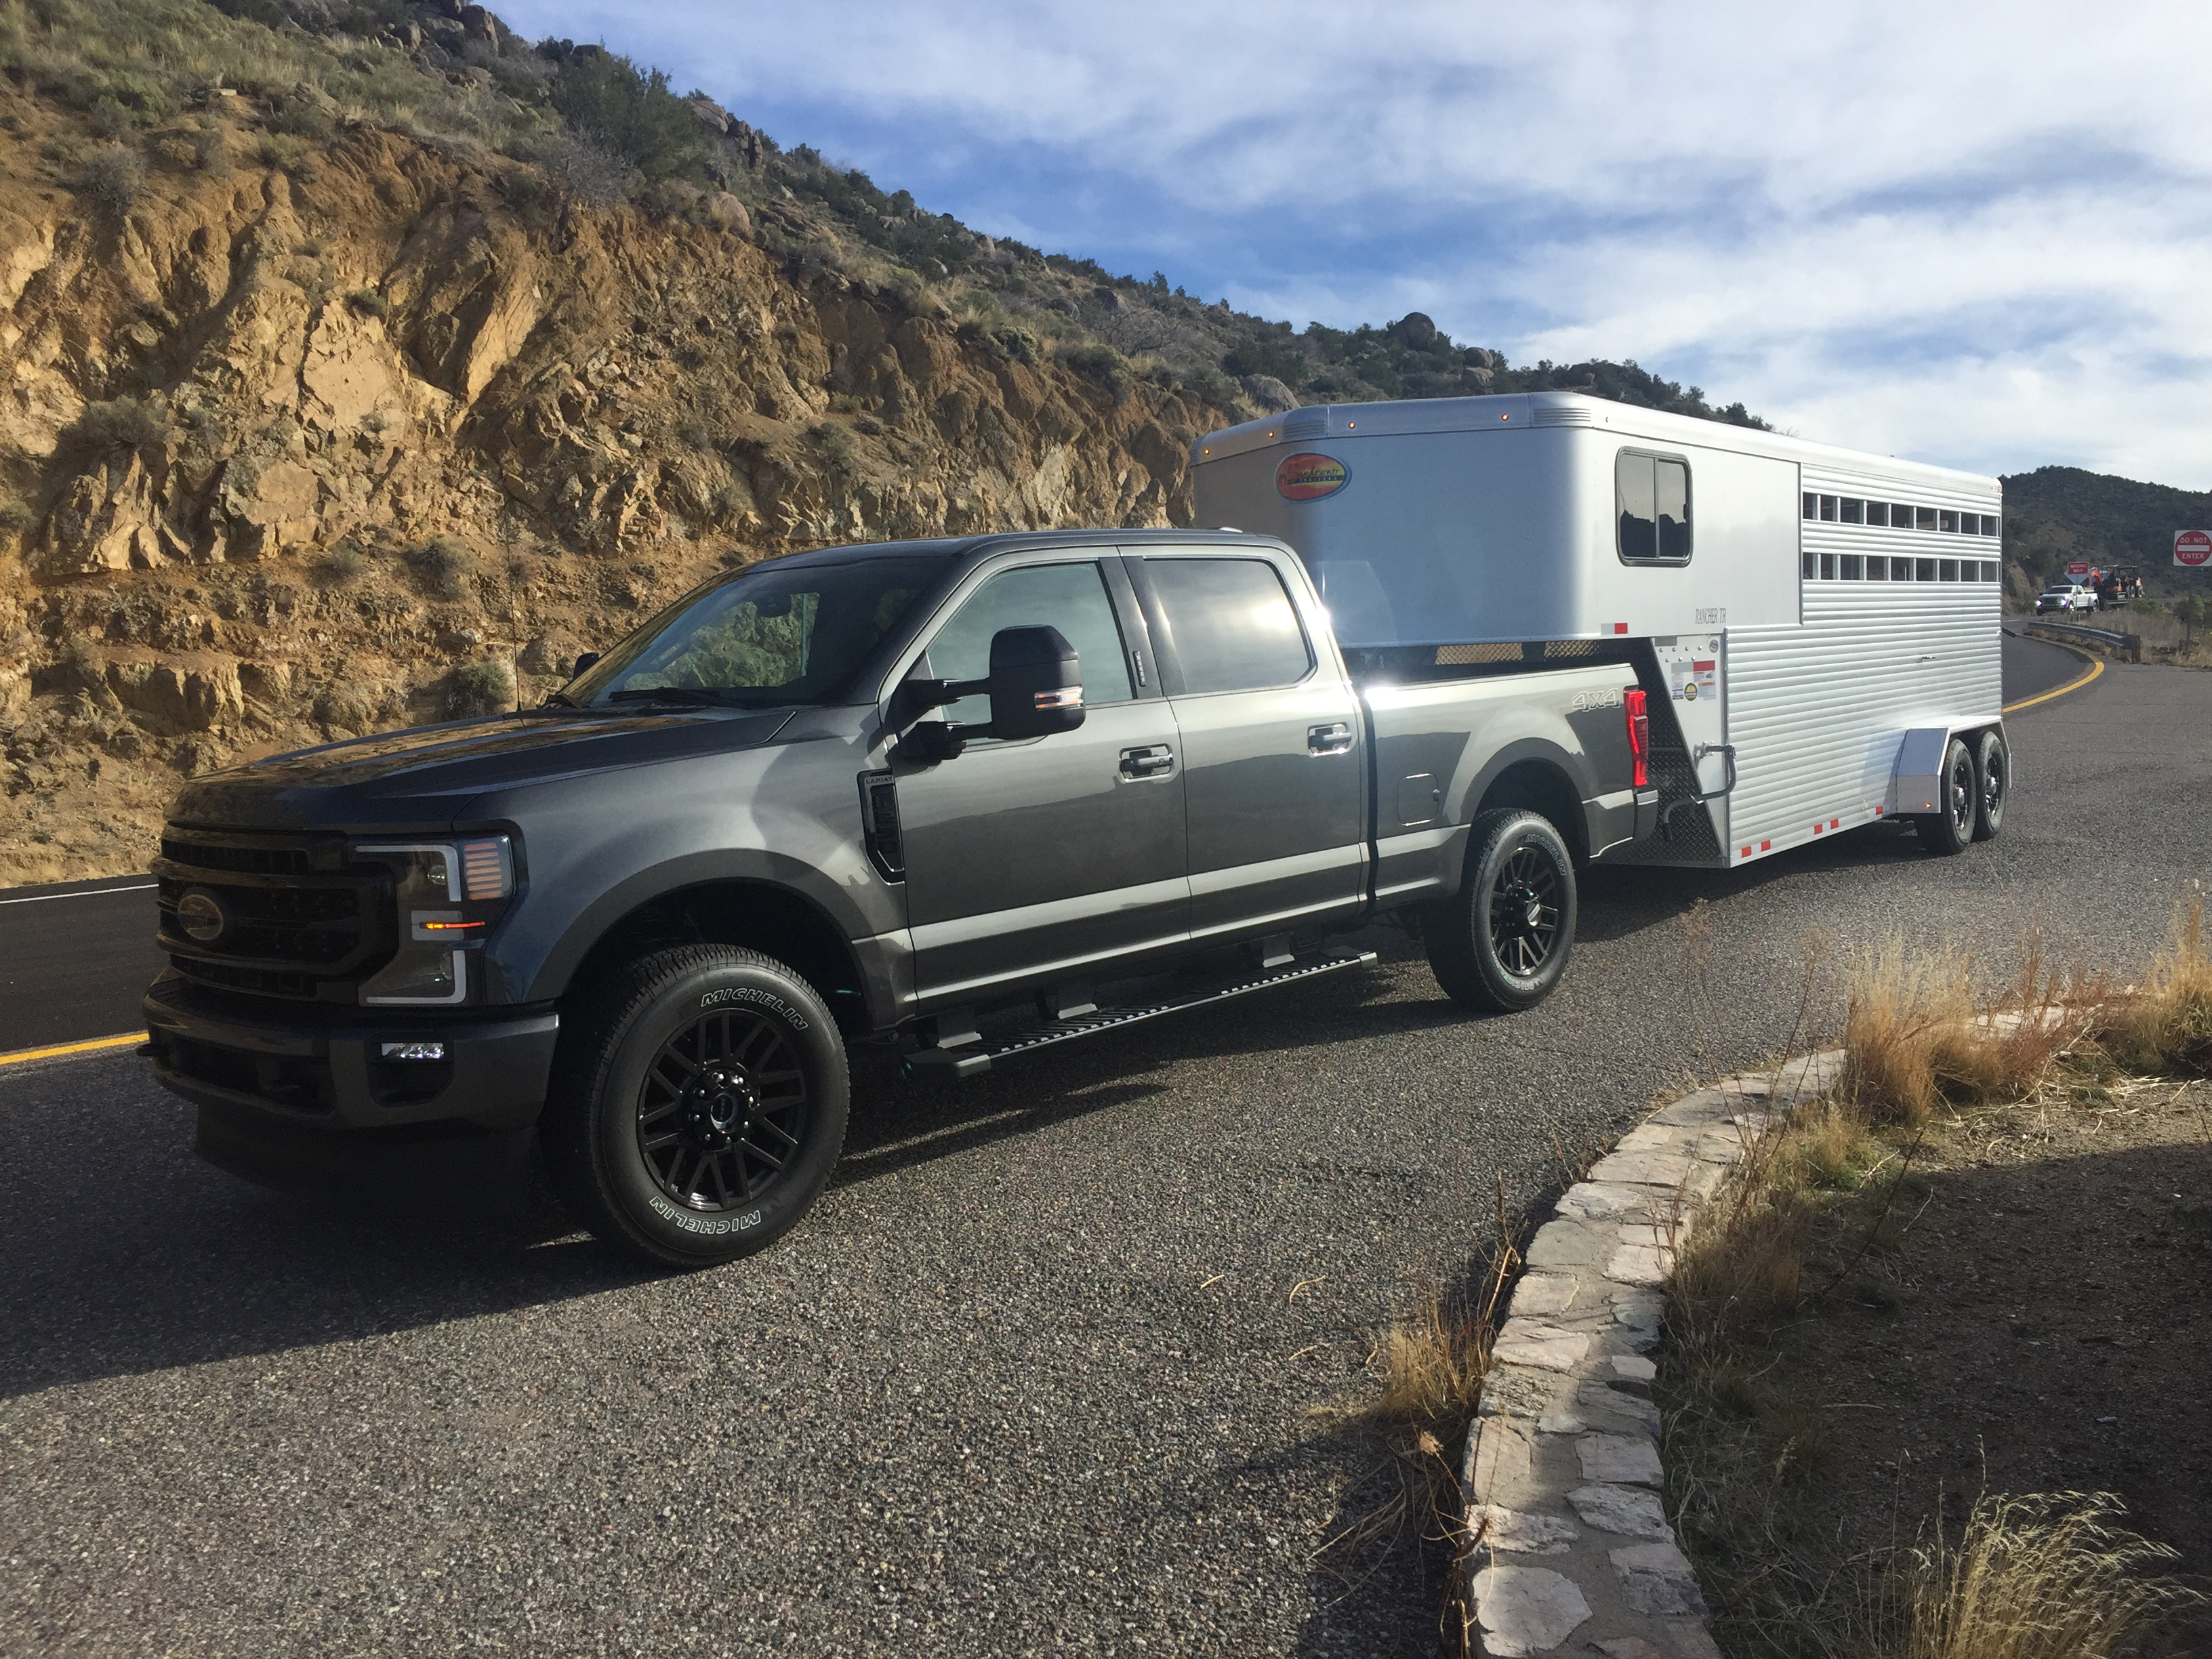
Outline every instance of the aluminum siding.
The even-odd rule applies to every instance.
[[[1726,704],[1729,739],[1738,749],[1739,784],[1730,801],[1729,861],[1736,865],[1879,817],[1903,733],[1912,727],[1996,722],[2001,717],[2001,583],[1887,583],[1809,580],[1804,584],[1802,626],[1732,629],[1728,637]],[[1960,556],[1973,538],[1899,532],[1899,546],[1927,556],[1940,542],[1947,556]],[[1815,532],[1854,531],[1856,550],[1874,551],[1885,532],[1844,526],[1807,525],[1806,545],[1816,549]],[[1982,540],[1994,557],[1994,538]]]

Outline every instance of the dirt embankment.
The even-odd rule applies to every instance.
[[[307,156],[258,143],[252,100],[221,94],[149,137],[150,168],[122,188],[80,160],[97,141],[61,107],[0,88],[0,883],[142,869],[179,776],[253,754],[541,694],[576,650],[600,645],[714,568],[805,544],[996,529],[1188,521],[1188,438],[1232,418],[1176,388],[1142,380],[1101,383],[977,326],[957,327],[927,293],[856,281],[761,228],[777,210],[708,198],[681,216],[564,206],[501,158],[460,159],[364,124]]]

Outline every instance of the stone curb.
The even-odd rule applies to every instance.
[[[1663,1297],[1676,1250],[1702,1203],[1773,1117],[1831,1089],[1842,1067],[1842,1050],[1829,1050],[1693,1091],[1651,1115],[1568,1189],[1528,1244],[1464,1452],[1461,1487],[1474,1540],[1464,1568],[1483,1653],[1501,1659],[1553,1653],[1595,1654],[1612,1659],[1720,1659],[1694,1576],[1662,1509],[1658,1413],[1650,1396]]]

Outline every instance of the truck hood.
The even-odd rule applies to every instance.
[[[592,712],[500,716],[404,730],[292,751],[209,774],[185,785],[170,810],[173,822],[236,828],[294,829],[448,821],[470,798],[493,790],[758,746],[769,742],[793,714],[790,708],[745,713],[703,709],[680,713]]]

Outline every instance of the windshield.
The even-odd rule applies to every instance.
[[[568,699],[581,707],[656,701],[760,707],[821,702],[834,695],[923,596],[935,589],[949,562],[942,557],[894,556],[801,565],[764,562],[678,602],[626,639],[565,690]]]

